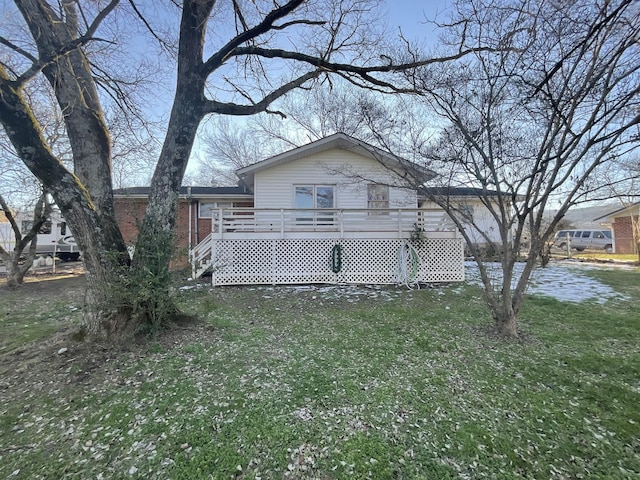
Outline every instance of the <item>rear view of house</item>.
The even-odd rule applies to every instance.
[[[193,248],[194,273],[212,272],[213,284],[377,283],[461,281],[464,277],[462,240],[452,224],[443,219],[442,210],[419,209],[416,190],[403,179],[407,169],[402,160],[343,134],[336,134],[238,170],[241,185],[253,193],[254,208],[220,208],[212,211],[212,230],[209,236]],[[433,172],[421,171],[425,181],[433,177]]]
[[[404,180],[408,169],[412,167],[411,178],[426,183],[434,174],[346,135],[336,134],[238,170],[239,183],[238,187],[182,187],[178,217],[178,244],[187,248],[194,276],[211,274],[213,285],[258,284],[358,283],[379,284],[464,281],[463,242],[457,230],[440,208],[419,208],[416,187]],[[126,238],[132,241],[135,237],[134,214],[140,220],[144,212],[146,189],[130,189],[116,192],[116,212]]]

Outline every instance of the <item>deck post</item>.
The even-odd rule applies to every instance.
[[[398,238],[402,238],[402,209],[400,208],[399,207],[397,211],[398,219]]]
[[[282,207],[280,210],[280,238],[283,239],[284,239],[285,233],[285,217],[284,210]]]
[[[223,235],[223,212],[222,208],[218,208],[218,229],[219,239],[222,239]]]
[[[344,236],[344,224],[343,220],[344,220],[343,214],[343,210],[341,208],[338,212],[339,227],[340,235],[341,240]]]

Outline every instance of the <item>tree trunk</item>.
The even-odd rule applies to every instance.
[[[15,289],[24,283],[24,278],[26,274],[31,267],[33,263],[35,255],[28,253],[21,265],[19,261],[21,256],[20,252],[16,252],[15,250],[6,255],[2,255],[7,269],[7,287],[11,289]]]
[[[108,212],[99,212],[89,192],[76,175],[69,172],[52,153],[42,136],[37,120],[19,90],[12,85],[5,71],[0,64],[0,119],[10,140],[27,167],[39,179],[54,198],[71,229],[83,255],[87,281],[87,299],[92,302],[85,306],[84,327],[93,337],[106,338],[120,337],[119,327],[128,333],[132,329],[120,320],[114,324],[114,319],[127,310],[122,306],[113,304],[110,299],[118,285],[122,271],[129,264],[129,256],[114,216]],[[93,157],[85,160],[104,161]]]
[[[513,309],[506,305],[498,314],[494,313],[495,324],[497,332],[502,336],[514,339],[518,337],[517,316]]]
[[[170,282],[169,265],[175,248],[176,219],[179,200],[179,191],[199,126],[204,116],[206,72],[201,71],[206,21],[214,2],[207,0],[200,2],[185,2],[181,19],[176,92],[164,144],[152,179],[147,208],[137,241],[133,262],[133,275],[141,282],[155,289],[155,294],[142,299],[135,307],[146,310],[147,322],[152,323],[161,319],[155,317],[174,314],[176,309],[169,294]]]

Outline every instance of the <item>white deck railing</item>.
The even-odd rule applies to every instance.
[[[421,258],[420,274],[416,279],[423,281],[452,281],[464,278],[462,263],[462,242],[455,226],[442,210],[398,208],[394,209],[277,209],[225,208],[212,211],[212,231],[190,251],[194,278],[208,271],[213,272],[214,284],[272,283],[318,283],[335,282],[358,283],[394,283],[397,253],[410,240],[415,240],[416,234],[427,242],[413,242]],[[337,243],[345,250],[345,263],[338,276],[329,267],[328,256]]]
[[[447,232],[449,236],[458,230],[442,210],[434,209],[411,209],[407,208],[385,209],[270,209],[248,208],[225,208],[212,211],[211,239],[256,238],[290,238],[294,237],[307,238],[316,236],[363,237],[375,238],[379,237],[408,238],[412,232]]]

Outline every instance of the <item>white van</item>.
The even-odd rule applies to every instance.
[[[613,242],[611,230],[596,230],[584,229],[582,230],[562,230],[557,232],[554,241],[554,246],[561,249],[566,249],[568,245],[572,248],[578,251],[582,251],[586,249],[596,249],[603,250],[608,253],[613,253]]]

